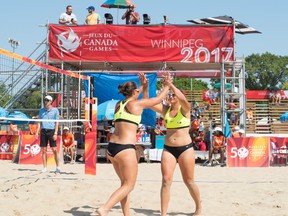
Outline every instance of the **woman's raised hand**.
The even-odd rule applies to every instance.
[[[138,75],[140,83],[143,87],[148,86],[148,79],[147,79],[145,74],[143,72],[139,72]]]

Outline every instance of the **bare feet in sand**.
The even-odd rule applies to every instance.
[[[107,216],[108,214],[108,212],[106,210],[101,207],[97,210],[98,215],[101,216]]]

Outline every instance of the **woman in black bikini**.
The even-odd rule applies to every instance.
[[[139,78],[141,85],[138,89],[136,82],[127,82],[124,84],[118,86],[119,92],[125,96],[125,100],[121,101],[116,105],[114,118],[115,124],[115,130],[110,139],[107,149],[108,158],[112,163],[117,174],[121,181],[121,185],[110,197],[106,203],[97,210],[99,216],[106,216],[111,208],[120,201],[123,215],[130,215],[129,194],[133,189],[136,181],[138,170],[138,165],[135,148],[136,136],[137,129],[140,122],[143,109],[148,108],[160,103],[168,92],[171,81],[170,76],[163,80],[163,90],[157,97],[148,99],[148,82],[144,74],[145,73],[139,73]],[[137,101],[137,99],[143,89],[143,99]]]
[[[183,93],[172,84],[170,86],[171,94],[169,94],[169,100],[172,106],[165,106],[162,104],[155,105],[152,109],[157,112],[161,113],[164,117],[165,123],[167,129],[166,133],[164,149],[162,154],[161,163],[162,180],[161,195],[161,216],[167,216],[168,205],[170,197],[170,189],[173,179],[173,175],[177,162],[178,162],[182,175],[183,180],[189,191],[195,203],[196,209],[193,215],[201,215],[201,205],[199,189],[194,180],[195,156],[191,138],[189,134],[190,118],[190,104]]]

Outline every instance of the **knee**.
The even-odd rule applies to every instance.
[[[170,187],[172,183],[172,177],[165,177],[165,175],[162,179],[162,186],[166,187]]]
[[[187,178],[189,179],[184,179],[184,182],[187,187],[192,187],[195,183],[194,178]]]

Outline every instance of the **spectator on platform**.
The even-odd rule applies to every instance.
[[[60,16],[59,20],[59,24],[66,25],[78,25],[77,18],[75,14],[73,13],[72,12],[72,6],[70,5],[69,4],[66,8],[66,12],[62,13]]]
[[[246,112],[246,116],[249,124],[252,124],[253,122],[253,113],[252,108],[249,108]]]
[[[124,14],[122,16],[122,20],[126,19],[126,25],[136,24],[140,21],[140,17],[139,13],[134,11],[135,6],[132,4],[131,4]]]
[[[95,11],[95,7],[93,6],[89,6],[87,9],[89,14],[86,16],[85,23],[83,24],[88,25],[95,25],[100,23],[100,18],[99,13],[98,15]]]
[[[70,132],[68,127],[66,125],[63,129],[62,140],[63,158],[66,156],[70,155],[71,159],[71,164],[75,163],[75,148],[74,135]]]
[[[41,108],[38,115],[38,119],[40,119],[51,120],[49,121],[38,122],[38,129],[36,133],[36,138],[38,138],[39,131],[41,128],[40,135],[40,145],[42,153],[42,160],[44,168],[41,172],[47,172],[47,147],[48,143],[53,152],[54,158],[56,165],[56,169],[55,174],[60,174],[60,170],[59,155],[57,151],[57,146],[56,142],[57,138],[59,122],[53,120],[59,120],[59,112],[57,108],[52,107],[53,98],[49,95],[47,95],[44,99],[44,103],[45,107]]]

